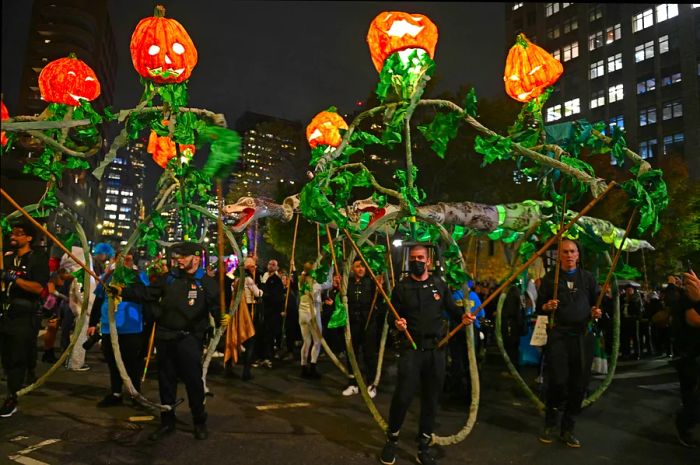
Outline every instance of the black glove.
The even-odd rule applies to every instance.
[[[22,278],[24,275],[24,273],[13,270],[2,270],[2,280],[6,282],[6,283],[10,283],[15,282],[18,278]]]

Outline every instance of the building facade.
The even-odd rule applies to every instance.
[[[625,129],[627,145],[653,164],[671,153],[683,154],[692,177],[700,179],[700,4],[637,4],[619,3],[599,4],[577,3],[506,3],[506,43],[512,46],[518,33],[523,32],[533,42],[546,49],[563,63],[564,72],[545,106],[545,121],[549,123],[586,119],[591,122],[605,121],[608,125]]]

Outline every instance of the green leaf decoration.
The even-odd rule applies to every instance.
[[[352,134],[350,138],[350,143],[357,143],[363,146],[370,144],[380,144],[383,142],[378,137],[368,132],[356,130]]]
[[[518,253],[523,263],[531,258],[534,253],[536,252],[536,248],[534,244],[525,240],[519,247]]]
[[[642,273],[637,269],[627,264],[622,264],[622,266],[618,265],[613,273],[618,279],[633,280],[641,277]],[[610,267],[602,267],[598,276],[599,283],[604,283],[607,276],[609,272]]]
[[[122,265],[118,265],[115,269],[112,275],[111,280],[111,284],[118,284],[123,286],[127,286],[136,282],[137,275],[136,271],[132,269]]]
[[[199,125],[197,128],[197,140],[199,144],[210,142],[210,151],[206,162],[202,170],[207,177],[217,179],[225,179],[229,176],[240,156],[240,149],[241,141],[239,136],[235,131],[217,126],[205,125]]]
[[[481,166],[483,167],[495,161],[506,160],[511,159],[511,148],[512,142],[510,138],[504,137],[499,135],[495,135],[487,137],[476,135],[474,146],[475,151],[485,156]]]
[[[311,158],[309,164],[311,167],[315,167],[320,159],[326,154],[326,149],[330,146],[324,145],[319,145],[311,150]]]
[[[472,117],[476,118],[478,113],[478,102],[475,89],[472,87],[467,94],[463,106],[466,114]]]
[[[330,202],[326,196],[322,194],[315,180],[316,178],[305,185],[300,193],[300,209],[303,216],[311,221],[317,222],[321,224],[326,224],[335,222],[338,227],[343,228],[347,226],[347,218],[341,214],[335,206]]]
[[[451,289],[460,289],[467,281],[470,277],[468,273],[463,269],[460,257],[460,249],[456,244],[452,243],[442,255],[444,263],[444,277]]]
[[[343,304],[340,293],[337,293],[335,297],[334,304],[334,309],[327,326],[330,329],[345,327],[347,323],[347,313]]]
[[[627,147],[626,141],[624,137],[624,132],[616,125],[612,127],[612,133],[611,137],[612,141],[612,146],[611,155],[616,162],[620,167],[624,162],[625,158],[625,154]]]
[[[187,87],[187,81],[180,83],[168,84],[164,84],[156,86],[156,91],[161,97],[164,103],[168,104],[174,109],[179,109],[179,107],[187,105],[188,98]]]
[[[431,148],[440,158],[444,158],[445,153],[447,149],[447,143],[456,137],[459,125],[462,118],[461,114],[453,111],[448,113],[438,113],[429,125],[419,125],[418,129],[431,144]]]
[[[663,177],[663,170],[655,169],[646,172],[635,179],[628,180],[622,184],[622,188],[627,194],[629,198],[629,203],[639,209],[640,219],[637,230],[639,234],[643,234],[646,230],[651,229],[651,234],[655,235],[660,228],[659,216],[667,207],[669,201],[667,187]]]
[[[423,76],[432,76],[435,68],[435,63],[427,53],[420,55],[417,51],[413,51],[404,62],[398,52],[391,55],[385,60],[384,65],[379,75],[379,80],[375,93],[382,104],[392,92],[391,94],[401,100],[409,100],[417,98],[415,94],[418,89],[417,86]]]

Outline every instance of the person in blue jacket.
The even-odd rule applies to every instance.
[[[140,392],[141,374],[143,367],[142,347],[143,343],[144,314],[142,304],[129,301],[123,299],[115,310],[115,318],[121,355],[127,372],[136,390]],[[110,407],[122,404],[122,395],[123,383],[117,367],[111,341],[108,313],[108,299],[103,287],[100,283],[95,291],[95,296],[87,333],[90,338],[96,337],[98,321],[100,325],[100,332],[102,336],[102,352],[109,367],[110,377],[110,393],[97,403],[98,408]],[[133,278],[148,286],[148,277],[134,268],[133,257],[130,253],[124,257],[123,265],[134,274]],[[113,269],[109,269],[103,274],[102,281],[108,285],[111,281]]]

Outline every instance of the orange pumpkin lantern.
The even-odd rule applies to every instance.
[[[396,52],[408,49],[422,49],[433,59],[438,37],[438,28],[427,16],[393,11],[381,13],[375,17],[370,26],[367,36],[367,40],[373,62],[377,71],[381,72],[387,57]]]
[[[142,19],[137,25],[131,37],[130,50],[133,65],[139,75],[157,83],[177,83],[187,80],[197,63],[198,57],[196,47],[186,30],[177,20],[164,17],[165,9],[162,5],[157,5],[153,16]]]
[[[510,49],[507,59],[504,75],[505,89],[507,94],[514,99],[521,102],[527,102],[541,95],[544,90],[556,82],[563,72],[563,67],[560,62],[545,50],[529,41],[524,34],[518,34],[516,44]]]
[[[163,168],[165,168],[170,160],[176,156],[176,146],[174,141],[168,136],[158,136],[155,131],[151,131],[147,147],[147,153],[151,154],[154,161]],[[180,155],[185,158],[185,160],[189,162],[195,153],[195,145],[184,145],[180,144]]]
[[[73,53],[69,57],[57,59],[47,64],[40,73],[38,79],[39,88],[42,99],[48,102],[65,104],[79,107],[81,99],[92,101],[100,95],[101,89],[100,84],[94,71],[84,62],[77,58]]]
[[[339,129],[347,130],[348,126],[344,119],[337,113],[329,111],[322,111],[313,118],[306,129],[306,136],[311,148],[315,148],[319,145],[325,145],[333,147],[337,147],[341,143],[342,139]]]
[[[3,121],[7,120],[10,118],[8,109],[6,107],[3,102],[0,101],[1,109],[0,119]],[[4,147],[7,143],[8,140],[6,136],[5,131],[2,131],[0,136],[1,140],[1,145]]]

